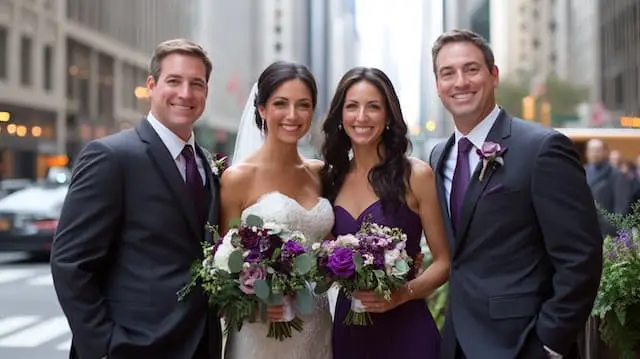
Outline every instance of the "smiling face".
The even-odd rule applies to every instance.
[[[161,61],[161,71],[156,81],[153,76],[149,76],[147,83],[151,100],[151,113],[165,126],[185,141],[189,139],[194,124],[202,114],[204,110],[208,89],[206,78],[206,70],[204,62],[195,56],[178,53],[170,53]]]
[[[282,83],[272,94],[267,101],[265,105],[258,108],[261,117],[266,121],[268,138],[288,143],[297,143],[308,131],[310,127],[313,114],[313,103],[311,93],[307,85],[299,79],[293,79]]]
[[[374,144],[378,144],[385,129],[387,116],[385,103],[383,95],[374,85],[367,81],[363,80],[356,83],[351,86],[346,93],[344,104],[342,111],[342,125],[345,132],[349,137],[354,146],[365,146]]]
[[[440,50],[435,61],[438,94],[444,106],[452,115],[457,125],[462,124],[471,129],[492,111],[495,105],[495,96],[494,92],[499,82],[498,70],[495,66],[490,70],[479,47],[468,41],[446,43]]]

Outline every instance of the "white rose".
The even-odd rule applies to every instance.
[[[312,250],[314,250],[315,251],[320,249],[321,245],[319,242],[316,242],[312,244]]]
[[[385,266],[388,267],[392,267],[394,266],[397,259],[399,259],[400,255],[400,251],[396,249],[392,249],[394,250],[389,250],[385,251]]]
[[[225,237],[220,245],[217,250],[214,256],[214,266],[219,269],[230,273],[229,264],[229,258],[231,254],[235,249],[230,243],[229,239]]]
[[[349,248],[357,246],[359,243],[359,241],[356,236],[352,235],[353,234],[349,234],[345,235],[342,235],[337,237],[335,241],[336,246]]]

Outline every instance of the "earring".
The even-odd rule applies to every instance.
[[[389,128],[389,123],[387,123],[386,126],[386,130],[389,130],[390,126]]]
[[[341,123],[338,125],[338,130],[341,131],[342,131],[343,127]]]
[[[261,132],[264,137],[265,131],[265,124],[266,122],[264,118],[262,118],[261,131]]]

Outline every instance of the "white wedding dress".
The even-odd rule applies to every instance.
[[[281,341],[271,338],[267,338],[268,323],[244,323],[240,332],[232,331],[227,340],[224,359],[328,359],[332,358],[331,341],[332,321],[327,296],[317,296],[315,300],[313,314],[299,316],[304,322],[302,332],[293,331],[292,337]],[[309,240],[308,247],[315,242],[322,241],[331,230],[334,222],[333,208],[328,200],[322,198],[310,209],[305,208],[293,199],[279,192],[271,192],[261,196],[257,202],[244,210],[241,216],[244,221],[248,215],[256,215],[267,221],[273,221],[287,226],[291,229],[301,231]]]

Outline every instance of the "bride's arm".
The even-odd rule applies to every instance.
[[[412,169],[410,180],[410,188],[418,203],[419,214],[426,238],[433,260],[427,269],[416,278],[409,282],[405,292],[408,300],[425,298],[432,294],[435,290],[447,281],[450,267],[449,243],[445,229],[437,194],[435,182],[435,175],[429,165],[416,159],[411,159]]]
[[[225,170],[222,175],[220,181],[221,188],[220,191],[221,201],[220,230],[220,235],[224,236],[229,229],[229,224],[231,220],[240,218],[243,209],[246,202],[246,196],[251,185],[251,177],[249,171],[241,166],[232,166]]]

